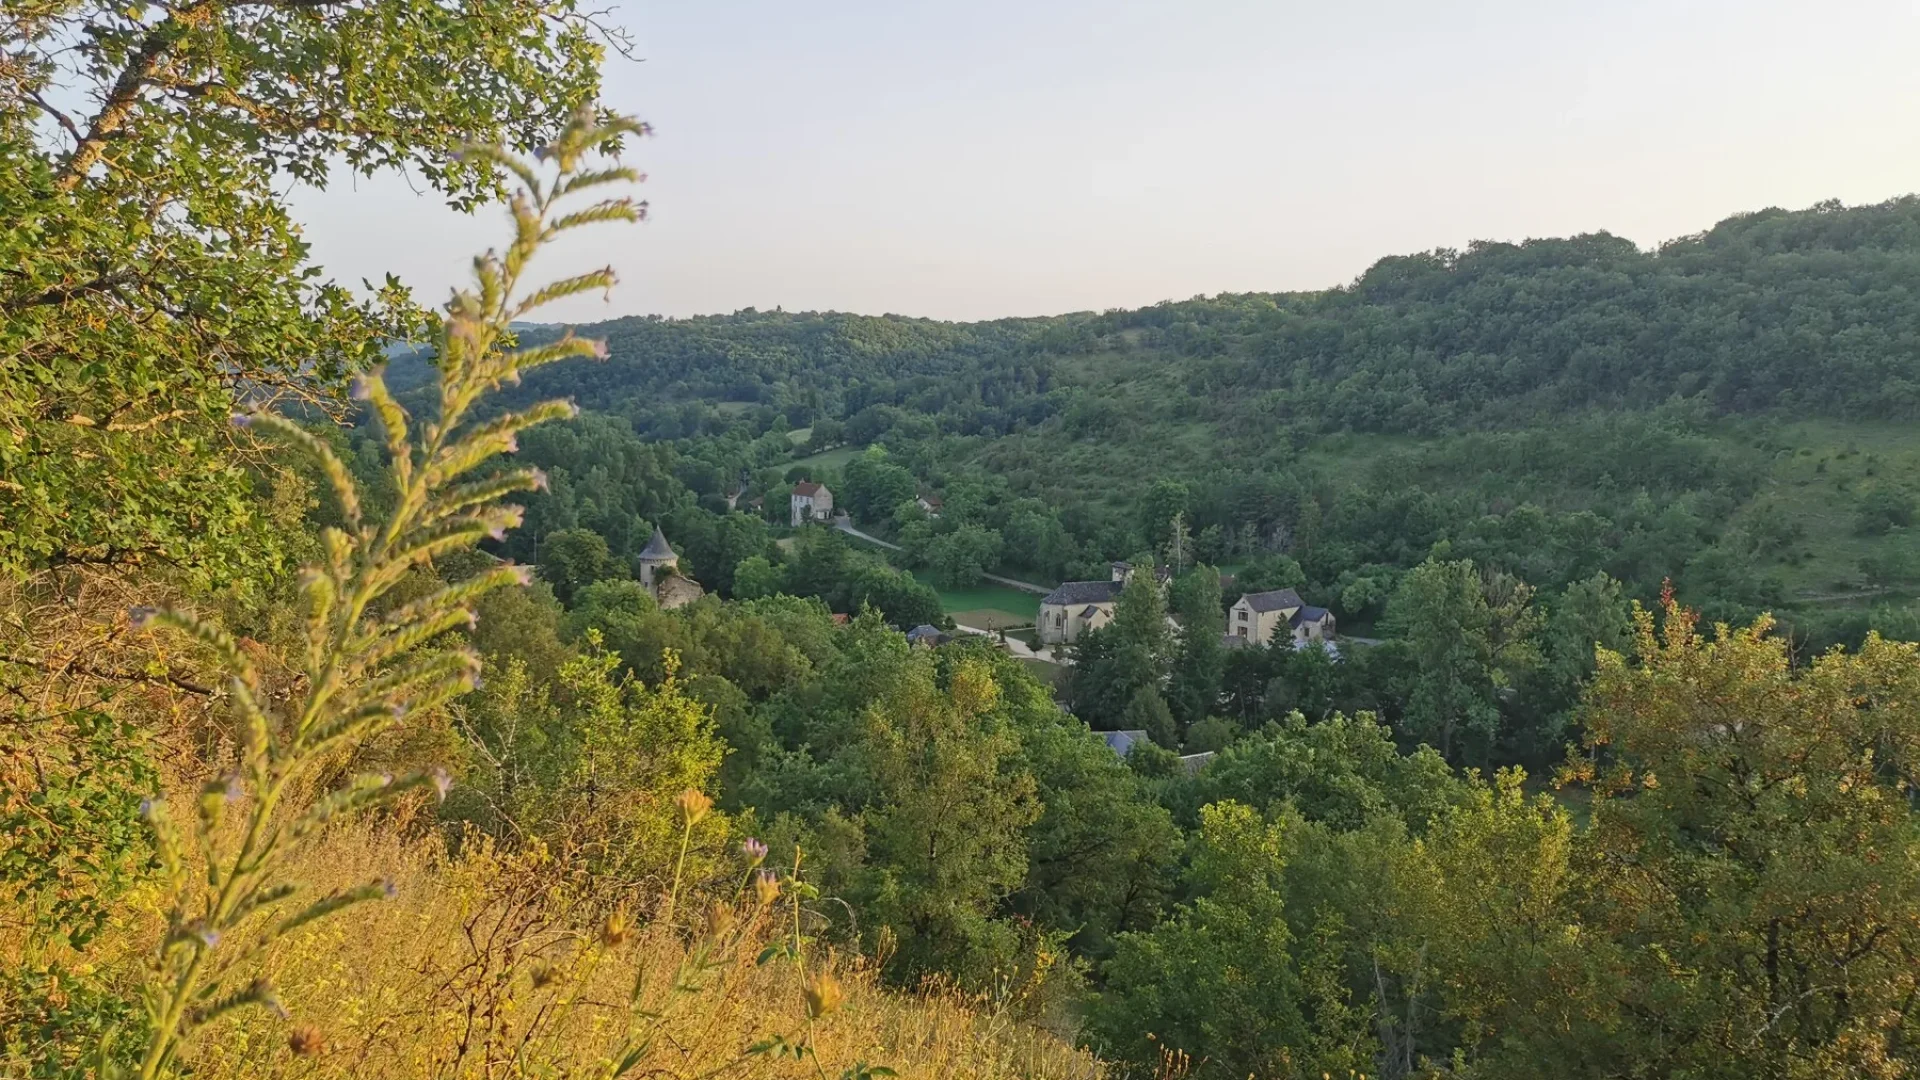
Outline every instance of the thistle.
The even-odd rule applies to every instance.
[[[421,649],[448,631],[472,625],[474,600],[493,589],[526,581],[525,568],[501,565],[378,616],[370,613],[409,570],[518,525],[521,511],[499,500],[545,483],[536,469],[511,469],[478,476],[487,461],[516,447],[518,433],[541,422],[576,415],[573,404],[554,400],[471,424],[465,423],[478,399],[532,368],[569,357],[606,355],[605,345],[571,336],[513,352],[500,347],[511,323],[555,300],[613,285],[610,267],[520,293],[521,275],[535,251],[558,234],[591,223],[640,220],[641,207],[628,198],[611,198],[561,212],[560,203],[605,183],[640,179],[631,168],[582,170],[582,160],[642,127],[626,120],[601,124],[582,110],[547,151],[558,173],[543,184],[535,165],[493,147],[468,151],[517,177],[521,189],[511,202],[513,238],[503,254],[490,252],[475,259],[475,286],[452,297],[438,331],[439,399],[435,419],[417,425],[376,372],[357,381],[352,392],[379,420],[386,439],[394,509],[384,521],[368,520],[351,473],[325,442],[281,416],[259,411],[234,418],[238,426],[288,441],[315,458],[339,505],[344,527],[324,530],[321,560],[298,578],[306,618],[303,685],[285,704],[272,704],[250,659],[223,629],[186,611],[140,608],[131,613],[135,627],[171,626],[210,648],[225,668],[242,757],[239,773],[207,788],[197,806],[198,843],[208,858],[204,888],[187,879],[184,839],[164,801],[150,800],[146,812],[173,897],[169,923],[143,994],[152,1029],[138,1076],[151,1080],[170,1071],[181,1045],[199,1025],[232,1008],[273,1003],[263,983],[222,999],[219,984],[239,959],[216,955],[240,931],[263,925],[257,948],[290,930],[348,907],[390,895],[391,887],[379,882],[321,898],[269,924],[271,914],[299,891],[277,874],[289,851],[332,819],[425,788],[444,796],[450,782],[442,771],[399,779],[381,775],[360,776],[304,806],[288,805],[323,758],[354,749],[407,714],[435,708],[478,685],[480,658],[468,649]],[[237,845],[222,851],[215,838],[225,809],[250,794]],[[299,1028],[292,1035],[295,1053],[318,1054],[325,1046],[318,1029]]]

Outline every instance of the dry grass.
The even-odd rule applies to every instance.
[[[791,908],[784,899],[764,910],[749,895],[734,906],[707,964],[692,963],[682,935],[644,926],[623,943],[602,945],[601,918],[559,884],[553,864],[539,853],[505,853],[481,843],[459,857],[446,855],[437,840],[404,839],[393,829],[341,828],[302,854],[296,876],[318,893],[391,878],[397,896],[296,931],[266,946],[254,969],[272,980],[288,1016],[253,1008],[216,1022],[197,1035],[184,1058],[198,1080],[287,1077],[480,1078],[605,1075],[610,1057],[634,1032],[658,1031],[630,1077],[833,1077],[857,1063],[888,1066],[903,1076],[954,1078],[1097,1078],[1103,1071],[1091,1057],[1056,1037],[976,1001],[942,993],[906,994],[879,986],[868,968],[811,950],[809,972],[830,964],[845,990],[845,1002],[809,1030],[804,973],[787,957],[758,961],[764,945],[790,931]],[[136,916],[95,954],[133,959],[156,923]],[[813,1044],[820,1064],[747,1049],[776,1036]],[[248,944],[235,942],[221,950],[241,955]],[[319,1053],[295,1054],[296,1031],[305,1048]],[[628,1004],[639,985],[639,1007]]]

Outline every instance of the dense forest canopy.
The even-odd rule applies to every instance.
[[[587,408],[641,408],[689,400],[752,402],[847,418],[878,404],[953,415],[949,430],[1001,432],[1054,415],[1033,398],[1064,404],[1060,358],[1145,347],[1179,358],[1183,382],[1227,417],[1343,429],[1429,434],[1519,423],[1597,406],[1647,409],[1679,397],[1715,413],[1747,414],[1776,410],[1833,417],[1908,419],[1920,408],[1920,326],[1913,317],[1920,272],[1920,197],[1874,205],[1749,213],[1647,251],[1611,234],[1494,243],[1382,259],[1349,286],[1298,294],[1227,294],[1135,310],[970,324],[904,318],[752,311],[688,319],[628,318],[603,325],[614,359],[599,369],[549,373],[542,382],[572,387]]]

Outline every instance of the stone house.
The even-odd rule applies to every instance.
[[[637,558],[640,582],[653,596],[662,609],[673,609],[691,604],[705,593],[703,588],[696,582],[680,573],[678,566],[678,555],[670,546],[661,529],[657,525],[649,543]]]
[[[802,481],[795,484],[790,498],[790,524],[795,527],[811,522],[825,522],[831,519],[833,512],[833,499],[831,491],[822,484],[809,481]]]
[[[1117,599],[1135,571],[1127,562],[1113,562],[1110,579],[1102,581],[1065,582],[1042,598],[1036,624],[1037,635],[1042,645],[1073,643],[1082,633],[1103,627],[1112,620]],[[1164,591],[1172,576],[1169,568],[1156,566],[1154,573],[1156,581]]]
[[[1315,641],[1332,642],[1336,631],[1334,616],[1326,609],[1305,604],[1295,590],[1285,589],[1266,592],[1245,594],[1228,610],[1226,638],[1238,644],[1267,645],[1285,640],[1298,648]]]

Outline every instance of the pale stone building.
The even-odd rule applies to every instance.
[[[811,522],[825,522],[831,519],[833,512],[833,499],[831,491],[822,484],[809,481],[802,481],[794,485],[790,503],[790,524],[795,527]]]
[[[1227,639],[1237,644],[1264,645],[1286,640],[1297,647],[1316,641],[1332,642],[1336,630],[1334,616],[1326,609],[1305,604],[1294,589],[1245,594],[1228,610]]]

